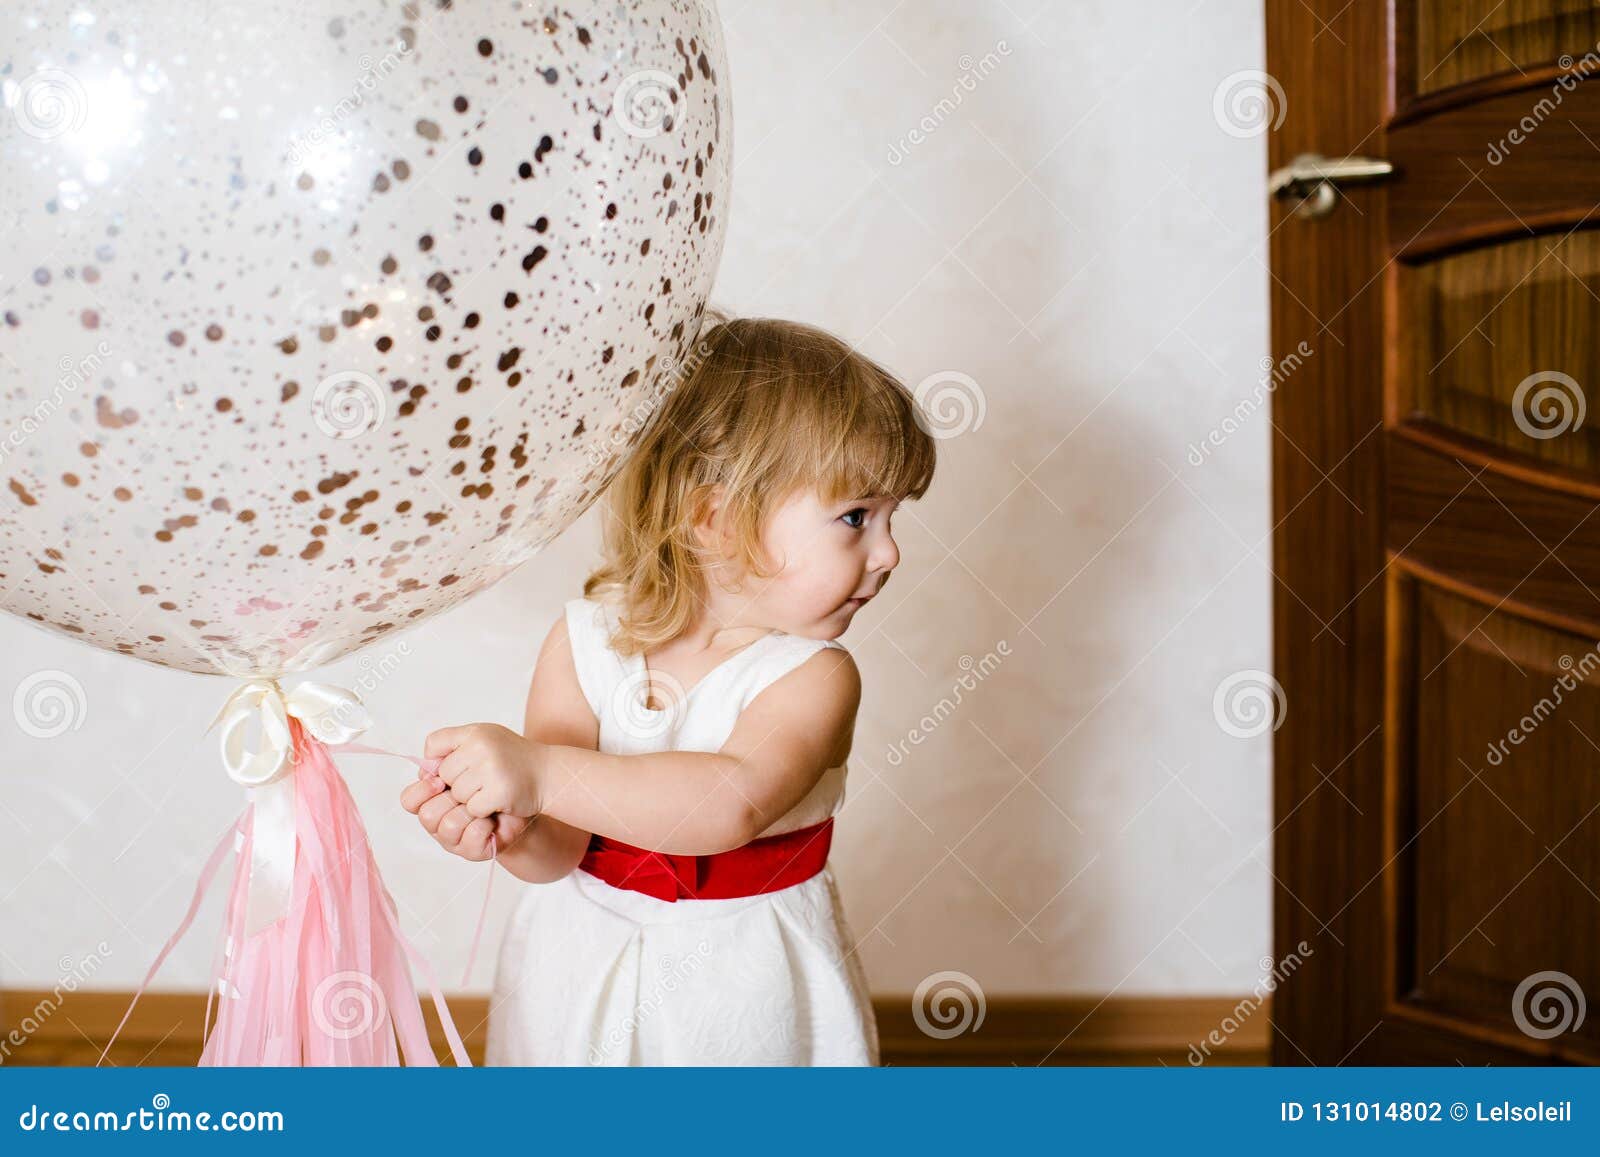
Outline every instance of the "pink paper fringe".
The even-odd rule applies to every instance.
[[[209,856],[184,919],[157,956],[111,1040],[115,1040],[147,985],[190,925],[231,842],[237,846],[237,866],[228,901],[218,962],[214,959],[205,1023],[210,1024],[212,999],[218,1004],[216,1022],[206,1035],[200,1066],[359,1066],[437,1066],[407,962],[421,969],[457,1066],[470,1067],[471,1063],[429,966],[401,932],[392,897],[382,883],[359,814],[325,744],[311,737],[293,717],[296,853],[290,913],[247,939],[244,933],[254,807],[247,807]],[[355,744],[341,744],[334,751],[400,755]],[[469,973],[489,903],[487,893],[467,965]],[[422,777],[432,776],[438,761],[399,755],[420,765]]]

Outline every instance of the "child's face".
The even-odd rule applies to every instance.
[[[845,633],[861,604],[880,590],[901,557],[891,531],[891,516],[900,503],[894,498],[853,499],[826,505],[811,491],[794,496],[769,515],[762,540],[770,562],[783,568],[774,578],[749,590],[754,595],[749,616],[796,636],[831,640]]]

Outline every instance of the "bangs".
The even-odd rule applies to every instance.
[[[859,409],[822,441],[833,448],[824,456],[819,489],[824,502],[831,503],[854,498],[890,498],[901,500],[921,498],[932,482],[936,461],[934,440],[921,421],[914,401],[897,382],[880,380],[856,395]],[[832,416],[837,424],[839,416],[836,410]]]

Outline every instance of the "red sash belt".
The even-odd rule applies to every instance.
[[[613,886],[649,894],[663,900],[736,898],[775,891],[811,878],[825,867],[831,844],[833,817],[818,824],[775,836],[759,838],[738,848],[710,855],[671,854],[655,852],[594,834],[579,868]]]

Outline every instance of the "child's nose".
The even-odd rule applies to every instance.
[[[884,535],[880,543],[876,549],[874,558],[875,568],[886,571],[892,570],[899,563],[900,557],[897,545],[891,535]]]

